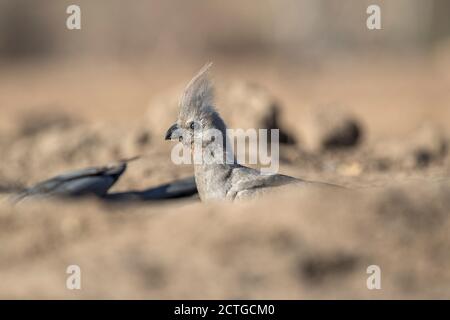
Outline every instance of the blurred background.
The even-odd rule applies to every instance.
[[[59,1],[45,0],[37,2],[26,0],[8,1],[2,0],[1,5],[1,16],[2,30],[0,36],[1,58],[6,61],[18,62],[28,59],[46,59],[94,56],[120,59],[155,56],[160,57],[168,54],[189,57],[200,55],[218,55],[233,57],[285,54],[292,57],[293,63],[302,63],[301,55],[335,56],[337,52],[347,54],[375,50],[396,50],[413,53],[431,49],[442,42],[448,41],[450,26],[447,14],[450,8],[448,1],[442,0],[422,1],[418,0],[370,1],[347,0],[339,2],[324,0],[295,0],[199,1],[171,1],[137,0],[131,5],[119,0],[74,1]],[[72,3],[82,8],[82,31],[70,32],[65,28],[66,8]],[[382,31],[370,32],[366,29],[366,8],[373,3],[382,8]]]

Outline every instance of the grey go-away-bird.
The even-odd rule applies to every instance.
[[[322,183],[311,182],[280,174],[264,175],[258,170],[238,164],[231,154],[232,161],[226,161],[230,155],[226,147],[227,141],[226,124],[214,107],[214,88],[208,76],[208,72],[212,64],[208,63],[199,72],[189,83],[182,94],[179,105],[179,115],[176,123],[169,128],[165,136],[165,140],[179,140],[193,152],[196,139],[201,139],[203,157],[208,157],[206,153],[215,150],[224,161],[217,163],[206,162],[194,163],[195,180],[201,201],[216,200],[235,200],[252,198],[262,193],[273,190],[278,187],[291,184],[299,186],[314,185],[322,185]],[[217,130],[221,132],[222,142],[215,139],[204,139],[201,133],[210,130]]]

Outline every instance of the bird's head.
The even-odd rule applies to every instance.
[[[220,130],[225,138],[226,127],[225,124],[217,112],[214,107],[214,89],[211,81],[207,75],[212,63],[207,63],[189,83],[186,87],[181,97],[179,104],[179,113],[177,121],[168,130],[165,137],[166,140],[177,140],[190,147],[198,139],[203,139],[204,133],[211,129]]]

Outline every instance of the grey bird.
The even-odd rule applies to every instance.
[[[280,174],[266,175],[255,169],[238,164],[235,159],[225,147],[227,143],[226,124],[214,107],[214,88],[208,76],[208,72],[212,64],[210,63],[205,65],[189,83],[182,94],[179,104],[179,115],[176,123],[169,128],[165,136],[165,140],[178,140],[193,151],[195,140],[201,138],[203,156],[207,156],[206,152],[213,150],[219,153],[223,160],[232,157],[232,161],[225,160],[220,163],[194,163],[195,180],[201,201],[218,200],[235,200],[248,199],[286,185],[294,185],[302,187],[309,185],[329,185],[320,183],[311,182]],[[204,139],[202,133],[212,129],[217,130],[221,132],[222,142],[215,139]]]

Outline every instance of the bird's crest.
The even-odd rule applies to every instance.
[[[199,72],[192,79],[186,87],[180,100],[180,108],[181,113],[187,113],[206,112],[213,109],[214,93],[214,88],[212,83],[208,76],[209,69],[213,64],[210,62],[203,66]]]

